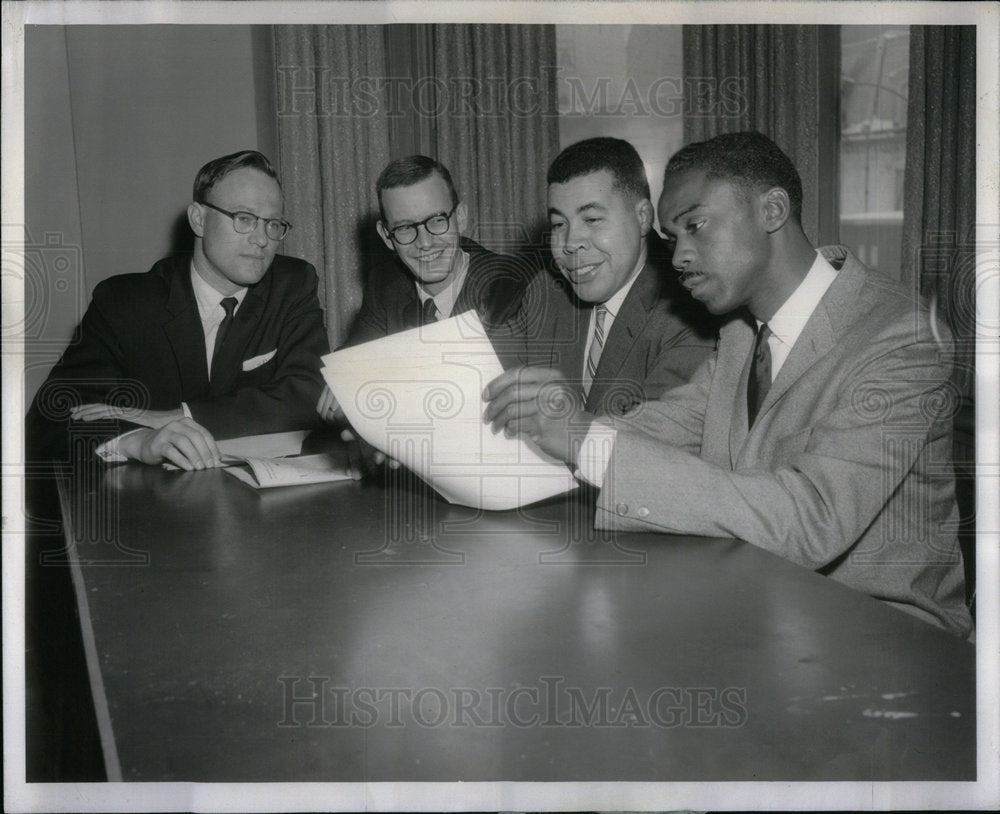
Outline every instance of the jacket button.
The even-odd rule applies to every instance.
[[[624,516],[628,514],[628,505],[622,502],[617,504],[615,508],[617,514]]]
[[[637,516],[644,518],[649,515],[649,510],[646,506],[641,506],[637,511]]]

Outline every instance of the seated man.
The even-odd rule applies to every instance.
[[[114,276],[98,284],[81,323],[78,340],[70,345],[38,392],[25,421],[29,460],[65,456],[70,432],[87,429],[74,422],[118,419],[141,428],[100,445],[97,452],[108,461],[137,459],[150,464],[168,461],[184,469],[200,469],[218,464],[217,438],[309,428],[315,424],[315,406],[322,388],[319,359],[328,349],[314,267],[301,260],[275,254],[290,225],[282,219],[284,199],[274,168],[262,153],[244,151],[210,161],[198,173],[187,218],[195,235],[193,256],[162,259],[147,273]],[[121,429],[118,421],[92,425],[97,435],[114,436]]]
[[[509,433],[529,436],[551,453],[577,466],[582,478],[600,487],[595,525],[602,528],[735,537],[765,548],[963,636],[971,632],[971,619],[964,602],[963,567],[957,540],[946,351],[936,344],[929,310],[904,286],[863,266],[843,247],[812,248],[801,227],[802,182],[790,160],[767,137],[751,132],[722,135],[681,149],[668,163],[658,209],[660,222],[675,242],[673,260],[685,286],[714,313],[735,315],[721,330],[718,353],[697,371],[691,381],[623,417],[599,419],[579,408],[553,410],[551,399],[566,401],[557,383],[524,379],[518,370],[507,371],[486,388],[486,420]]]
[[[393,160],[375,181],[381,216],[377,224],[379,236],[395,256],[376,267],[365,283],[362,304],[344,346],[355,345],[475,309],[487,330],[508,322],[516,312],[530,274],[518,257],[494,254],[462,234],[468,223],[467,207],[460,200],[448,168],[430,157],[416,155]],[[374,463],[382,463],[385,455],[360,442],[349,449],[352,473],[358,478]],[[325,388],[316,409],[327,422],[344,418],[329,388]],[[349,429],[341,434],[348,443],[356,440]]]
[[[518,258],[493,254],[462,234],[469,223],[466,205],[460,201],[449,171],[440,163],[425,156],[417,155],[395,160],[382,171],[376,183],[381,218],[376,226],[381,238],[396,257],[378,267],[366,282],[361,307],[345,344],[353,345],[476,309],[486,326],[503,323],[515,313],[524,289],[526,275]]]
[[[551,165],[547,178],[551,252],[560,277],[544,272],[536,276],[525,295],[514,329],[524,340],[523,361],[555,370],[578,388],[588,412],[620,414],[639,403],[687,381],[696,368],[714,352],[717,332],[716,321],[680,284],[670,264],[669,250],[653,231],[653,212],[644,166],[637,152],[627,141],[611,138],[592,138],[564,149]]]

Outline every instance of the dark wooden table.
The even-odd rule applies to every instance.
[[[72,519],[69,550],[109,779],[150,781],[975,780],[975,648],[917,619],[754,547],[732,540],[593,532],[586,493],[502,514],[448,505],[398,472],[375,484],[347,482],[257,492],[220,471],[176,473],[130,464],[62,484],[64,509]]]

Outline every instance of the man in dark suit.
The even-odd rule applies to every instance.
[[[449,170],[438,161],[420,154],[394,160],[381,172],[375,184],[381,212],[376,228],[384,244],[394,254],[376,267],[365,282],[362,306],[352,325],[345,346],[356,345],[475,309],[488,332],[510,320],[517,310],[530,274],[520,258],[495,254],[462,234],[468,226],[468,210],[459,197]],[[351,448],[352,471],[358,475],[372,463],[380,463],[385,457],[365,444]],[[342,420],[342,415],[329,388],[325,389],[316,410],[327,421]],[[356,439],[348,429],[341,436],[350,443]]]
[[[844,247],[813,248],[801,227],[802,184],[793,164],[772,141],[757,132],[727,134],[683,148],[668,162],[659,209],[660,222],[675,242],[673,261],[686,287],[714,313],[735,315],[721,330],[718,352],[685,384],[621,417],[600,418],[579,409],[553,383],[521,382],[509,371],[487,386],[487,419],[510,434],[526,434],[548,452],[577,466],[580,478],[600,487],[595,524],[600,528],[734,537],[755,544],[964,637],[973,623],[964,602],[964,573],[956,532],[958,518],[951,461],[951,414],[957,399],[949,390],[948,333],[906,287],[861,265]]]
[[[394,256],[374,269],[365,285],[362,305],[345,344],[353,345],[475,309],[486,326],[501,324],[515,313],[527,281],[523,264],[515,257],[494,254],[463,235],[468,225],[467,206],[461,202],[448,169],[430,157],[415,155],[395,160],[382,171],[376,183],[381,218],[377,224],[378,234]]]
[[[543,271],[535,277],[524,298],[514,329],[524,342],[523,361],[541,368],[532,374],[546,377],[545,368],[556,370],[577,389],[588,411],[598,414],[619,414],[684,382],[715,349],[717,321],[684,290],[670,264],[670,251],[652,230],[653,211],[643,162],[630,143],[614,138],[592,138],[569,146],[554,160],[547,175],[551,249],[558,277]]]
[[[37,394],[26,421],[29,456],[65,456],[70,432],[84,433],[94,440],[110,437],[97,451],[107,461],[135,459],[150,463],[168,461],[184,469],[202,469],[220,462],[215,438],[310,428],[315,422],[315,406],[321,390],[320,356],[328,350],[314,268],[304,261],[275,254],[290,225],[283,218],[284,198],[273,167],[260,152],[244,151],[211,161],[199,171],[187,215],[195,236],[193,256],[162,259],[147,273],[113,276],[97,286],[78,333]]]

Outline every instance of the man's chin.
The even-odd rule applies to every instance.
[[[429,267],[419,267],[416,269],[411,269],[419,281],[425,285],[439,285],[447,281],[451,274],[451,267],[446,267],[442,268],[437,263]]]

